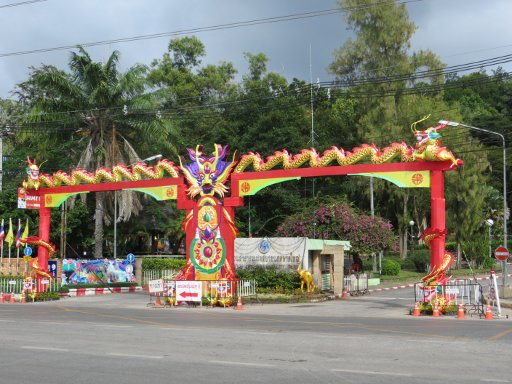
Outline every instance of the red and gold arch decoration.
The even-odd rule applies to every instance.
[[[425,277],[424,281],[430,284],[442,278],[451,261],[446,258],[445,245],[445,219],[444,172],[454,169],[463,163],[441,144],[438,131],[446,125],[428,128],[424,131],[417,131],[413,123],[413,132],[417,139],[416,145],[411,147],[404,143],[393,143],[387,147],[380,149],[373,145],[362,145],[349,151],[334,146],[320,154],[314,148],[305,149],[294,156],[283,149],[264,159],[258,153],[247,153],[238,158],[236,153],[228,159],[229,147],[216,144],[212,153],[206,153],[201,145],[188,150],[189,162],[181,157],[179,166],[167,160],[161,160],[152,168],[140,162],[130,168],[123,165],[116,165],[111,170],[102,168],[94,172],[76,169],[69,174],[59,171],[51,175],[41,174],[35,160],[28,159],[27,179],[22,183],[28,194],[40,195],[41,200],[38,254],[41,272],[45,272],[49,251],[45,246],[49,241],[51,208],[59,206],[64,200],[77,193],[127,189],[144,192],[160,200],[176,199],[178,208],[187,211],[182,227],[186,233],[187,264],[178,279],[212,280],[236,278],[234,259],[234,241],[238,232],[234,224],[235,208],[243,205],[243,197],[255,194],[263,188],[279,182],[307,177],[354,175],[380,177],[404,188],[431,188],[431,228],[425,236],[431,251],[432,273]]]

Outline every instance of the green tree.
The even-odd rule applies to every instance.
[[[46,141],[42,134],[40,153],[44,142],[53,144],[68,140],[72,141],[81,151],[77,166],[90,171],[103,167],[108,168],[117,163],[130,164],[141,159],[132,143],[139,144],[143,150],[146,141],[161,142],[171,142],[172,127],[166,119],[148,118],[146,114],[137,112],[148,107],[158,108],[158,99],[145,93],[145,76],[147,68],[141,65],[135,65],[122,74],[118,69],[120,53],[115,50],[104,63],[94,62],[90,56],[83,48],[79,47],[78,52],[72,52],[69,61],[69,73],[48,65],[32,70],[29,80],[18,85],[17,94],[20,100],[30,110],[24,123],[36,126],[39,132],[47,134]],[[112,219],[107,213],[106,193],[96,193],[95,217],[95,257],[103,257],[104,221],[108,223]],[[133,193],[121,193],[119,200],[120,213],[118,220],[128,220],[132,213],[136,214],[141,207]]]
[[[201,62],[206,53],[203,43],[196,37],[183,37],[170,40],[168,51],[159,59],[153,61],[147,78],[150,85],[158,89],[157,93],[165,99],[165,109],[164,114],[172,119],[180,133],[177,145],[179,153],[183,153],[188,146],[194,148],[199,144],[203,144],[207,148],[212,148],[215,142],[220,144],[224,141],[228,142],[232,137],[223,115],[223,103],[227,97],[236,93],[236,87],[233,82],[236,71],[231,63],[223,62],[218,65],[201,66]]]
[[[359,137],[363,140],[373,142],[379,147],[385,146],[394,141],[405,141],[413,146],[414,138],[409,127],[412,122],[429,113],[438,114],[449,109],[443,98],[442,86],[445,81],[442,70],[444,66],[434,53],[429,50],[410,53],[410,42],[416,27],[410,20],[405,4],[389,3],[374,4],[366,0],[340,0],[339,4],[347,10],[345,14],[348,25],[355,35],[354,40],[350,40],[335,52],[333,62],[330,67],[331,72],[341,81],[355,86],[351,88],[352,95],[364,98],[365,103],[359,103],[357,125]],[[413,217],[420,226],[425,224],[429,198],[425,191],[405,190],[389,186],[388,182],[376,181],[375,186],[376,211],[385,217],[389,217],[399,230],[402,257],[407,254],[407,235],[408,223]],[[451,141],[448,127],[443,132],[443,144],[450,148],[450,143],[460,146],[468,136],[461,135]],[[425,124],[437,125],[434,117]],[[460,184],[460,187],[469,188],[469,184]]]

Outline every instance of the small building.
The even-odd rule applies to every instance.
[[[276,266],[285,270],[295,271],[299,268],[309,270],[315,279],[315,285],[324,291],[332,291],[336,294],[343,292],[344,252],[350,250],[351,246],[348,241],[314,239],[304,237],[286,238],[236,238],[234,248],[236,269],[254,265],[265,266]]]

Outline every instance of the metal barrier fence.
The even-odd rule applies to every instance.
[[[162,279],[163,292],[159,293],[150,293],[150,305],[153,297],[159,301],[163,300],[163,305],[176,305],[182,303],[197,305],[219,306],[228,307],[237,304],[236,300],[240,297],[257,297],[255,280],[213,280],[193,281],[194,285],[199,283],[199,292],[190,293],[183,295],[177,292],[177,280]],[[188,281],[179,281],[180,284],[186,284]]]
[[[23,290],[24,285],[23,280],[25,278],[19,277],[0,277],[0,293],[11,293],[20,294]],[[47,286],[47,292],[59,292],[61,285],[59,279],[45,280],[48,281]]]
[[[141,286],[146,287],[150,280],[155,280],[160,279],[169,280],[173,280],[179,273],[182,269],[166,269],[162,270],[142,270],[142,279]]]
[[[363,295],[368,293],[368,275],[365,273],[359,273],[357,274],[352,274],[344,277],[343,283],[346,290],[348,294],[352,296]]]
[[[454,305],[462,304],[468,313],[473,313],[480,316],[485,314],[484,309],[484,302],[483,289],[481,285],[473,280],[457,280],[433,286],[425,287],[424,283],[415,283],[415,302],[432,303],[440,297]]]

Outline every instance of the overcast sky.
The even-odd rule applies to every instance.
[[[0,97],[8,97],[16,84],[27,79],[30,65],[52,64],[66,70],[70,50],[59,50],[50,52],[4,56],[17,52],[111,40],[151,34],[164,33],[336,8],[336,0],[31,0],[0,0]],[[231,61],[242,76],[247,70],[243,52],[264,53],[270,58],[268,69],[282,74],[289,79],[295,78],[310,81],[310,46],[312,54],[312,80],[331,81],[326,68],[332,60],[333,50],[341,46],[349,37],[341,12],[332,15],[289,21],[196,33],[205,46],[207,55],[202,64],[217,64],[221,61]],[[419,27],[412,40],[413,50],[430,48],[449,66],[506,55],[512,50],[512,0],[418,0],[407,3],[411,19]],[[95,61],[105,60],[113,50],[121,51],[121,66],[123,70],[137,63],[149,64],[154,58],[160,58],[167,49],[170,36],[146,40],[111,44],[87,48]],[[502,66],[507,70],[512,70],[508,63]]]

